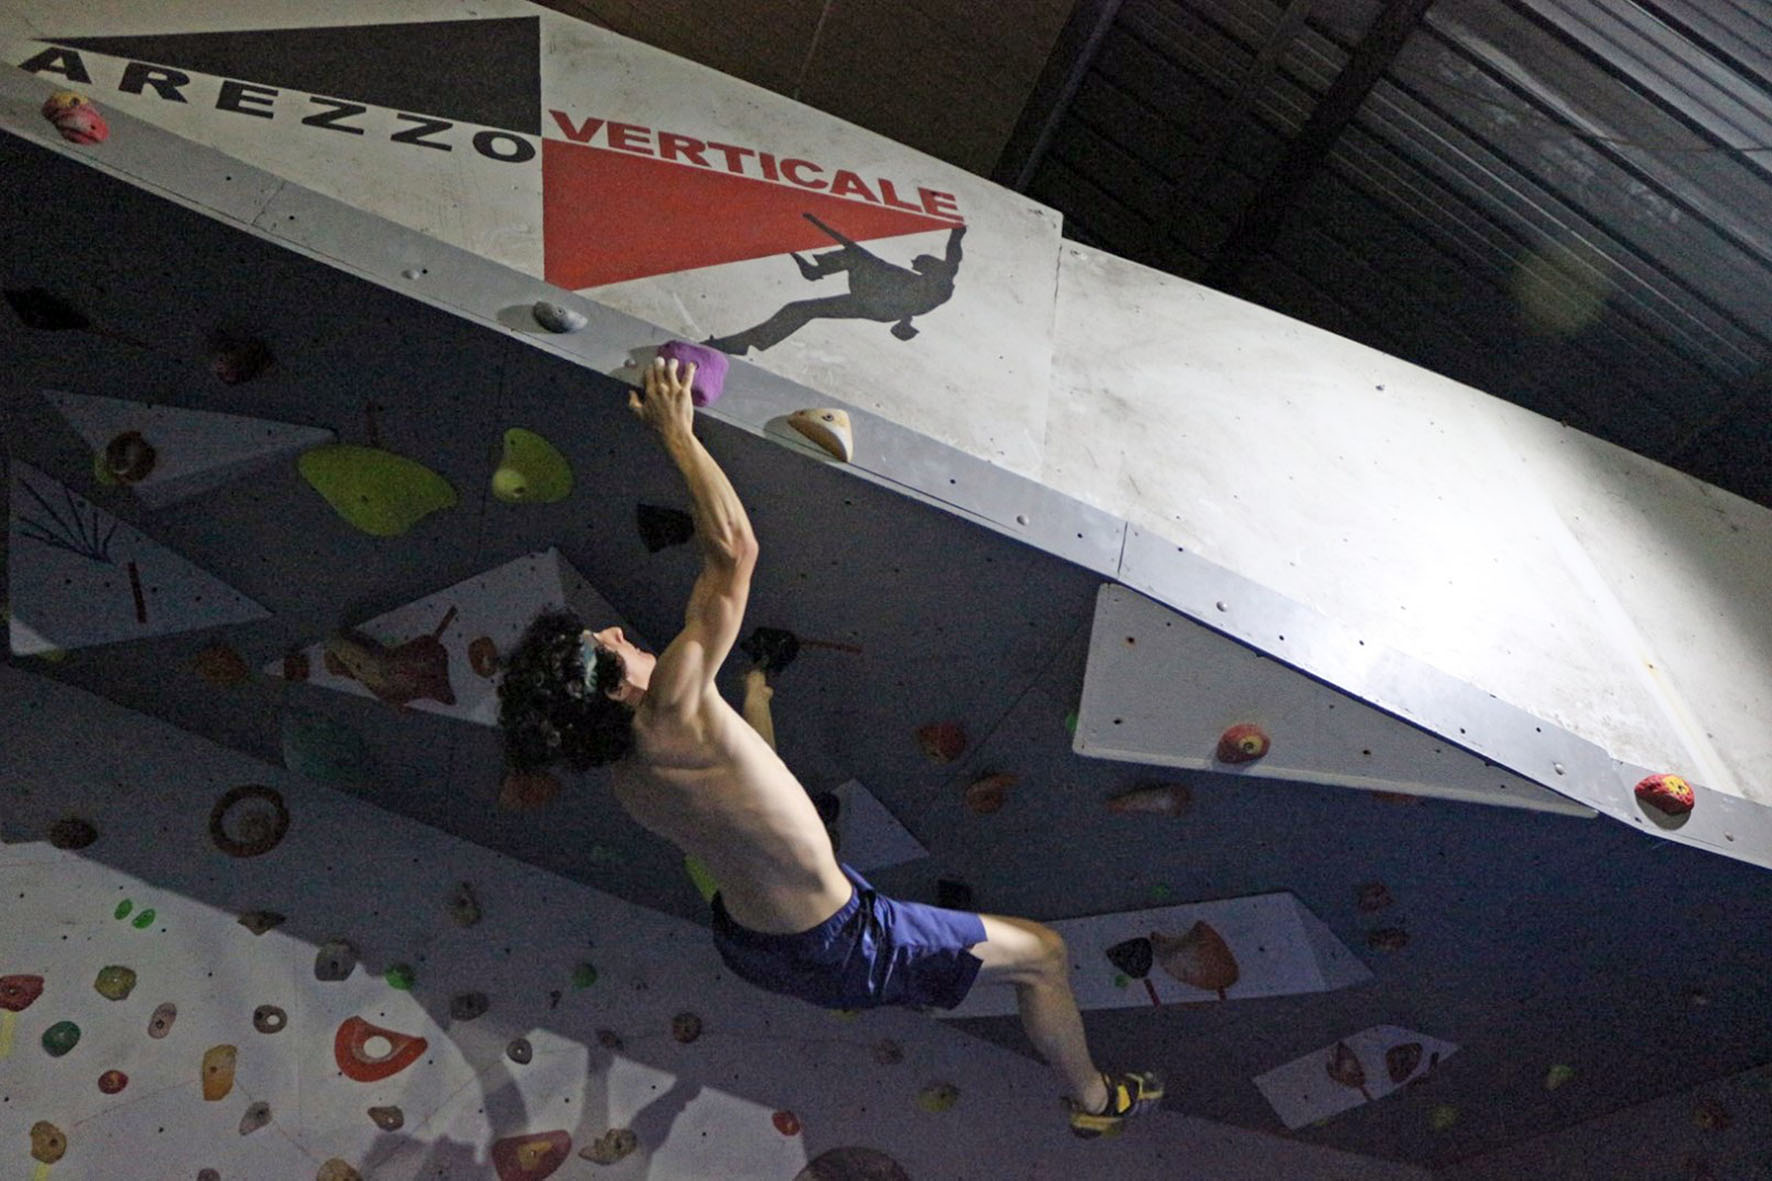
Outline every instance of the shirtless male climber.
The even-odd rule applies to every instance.
[[[1103,1074],[1091,1058],[1070,983],[1067,949],[1056,931],[1028,920],[950,910],[887,898],[838,860],[813,800],[774,751],[768,688],[761,668],[747,674],[743,718],[721,696],[714,679],[740,632],[759,548],[744,508],[727,478],[693,433],[692,367],[659,360],[644,372],[644,396],[630,392],[630,409],[654,431],[687,483],[704,563],[688,600],[683,631],[659,654],[639,650],[616,626],[594,631],[568,612],[538,616],[506,661],[500,696],[507,757],[517,771],[562,762],[577,769],[612,763],[614,796],[636,821],[702,862],[720,887],[712,901],[714,942],[731,971],[760,987],[836,1010],[888,1005],[956,1007],[975,984],[1014,986],[1027,1035],[1064,1082],[1073,1132],[1093,1138],[1156,1106],[1164,1091],[1155,1073]]]

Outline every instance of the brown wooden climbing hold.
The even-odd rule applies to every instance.
[[[580,1157],[600,1165],[615,1164],[635,1152],[638,1147],[638,1136],[629,1128],[611,1128],[579,1152]]]
[[[1690,784],[1681,776],[1669,772],[1646,776],[1635,785],[1634,793],[1640,804],[1654,809],[1667,816],[1682,816],[1691,812],[1695,805],[1695,794]]]
[[[220,688],[230,688],[246,683],[250,678],[250,671],[243,657],[233,648],[225,644],[216,644],[205,648],[194,657],[193,666],[198,675],[210,685]]]
[[[56,821],[50,828],[48,835],[49,842],[56,848],[69,851],[82,849],[91,845],[97,840],[98,834],[96,828],[88,821],[82,818],[69,816]]]
[[[128,485],[138,483],[152,473],[157,461],[157,451],[139,431],[131,430],[118,434],[107,443],[103,457],[104,469],[117,482]]]
[[[351,1017],[342,1022],[335,1035],[335,1061],[341,1072],[354,1081],[368,1083],[385,1080],[409,1066],[425,1052],[428,1044],[424,1038],[400,1033],[373,1025],[360,1017]],[[373,1057],[366,1048],[369,1039],[378,1037],[386,1040],[391,1048],[384,1054]]]
[[[467,651],[469,664],[473,671],[484,678],[491,679],[497,675],[500,665],[500,657],[496,644],[490,636],[481,635],[470,642]]]
[[[85,96],[70,90],[62,90],[54,93],[46,100],[41,109],[43,116],[51,122],[63,138],[69,142],[84,146],[102,143],[109,137],[108,124],[96,106]]]
[[[787,416],[787,425],[838,461],[848,462],[853,456],[853,430],[850,418],[842,409],[801,409]]]
[[[322,982],[339,982],[348,978],[359,962],[357,951],[349,941],[335,938],[324,943],[317,950],[314,971],[315,979]]]
[[[1184,936],[1175,937],[1153,932],[1150,937],[1156,961],[1168,975],[1192,987],[1206,991],[1216,991],[1220,1000],[1226,999],[1226,990],[1240,978],[1240,968],[1229,946],[1214,927],[1202,920],[1195,923]]]
[[[571,1138],[568,1132],[561,1130],[510,1137],[494,1142],[491,1155],[498,1181],[540,1181],[556,1172],[567,1160],[571,1151]]]
[[[164,1002],[157,1006],[151,1015],[147,1032],[150,1037],[157,1040],[165,1038],[170,1032],[176,1020],[178,1011],[176,1005],[171,1002]]]
[[[205,1101],[216,1101],[225,1097],[233,1088],[237,1057],[237,1048],[229,1043],[211,1047],[204,1053],[201,1066],[202,1093]]]
[[[513,811],[531,811],[541,808],[558,796],[563,786],[557,777],[546,771],[520,771],[512,770],[506,774],[501,783],[497,804],[502,808]]]
[[[98,1089],[103,1093],[108,1095],[120,1093],[127,1086],[128,1076],[123,1071],[112,1069],[102,1073],[97,1081]]]
[[[399,1130],[404,1125],[404,1117],[403,1110],[397,1106],[375,1106],[367,1109],[368,1115],[378,1128],[390,1132]]]
[[[1267,754],[1271,745],[1270,739],[1260,727],[1252,723],[1240,723],[1227,728],[1220,737],[1216,752],[1217,761],[1233,765],[1245,764],[1258,760]]]
[[[281,1007],[266,1004],[255,1007],[252,1016],[252,1022],[256,1031],[262,1034],[274,1034],[282,1031],[287,1025],[287,1014]]]
[[[923,753],[933,761],[940,764],[951,763],[960,757],[966,746],[966,737],[964,729],[959,723],[944,722],[928,724],[918,728],[915,733],[918,744]]]
[[[46,1121],[39,1121],[30,1128],[29,1134],[31,1145],[30,1156],[43,1164],[54,1164],[62,1159],[68,1147],[65,1134],[56,1126]]]
[[[331,1158],[322,1165],[316,1175],[316,1181],[363,1181],[361,1174],[353,1167],[340,1158]]]
[[[795,1136],[801,1132],[802,1126],[798,1118],[791,1110],[780,1110],[773,1113],[772,1122],[776,1129],[784,1136]]]
[[[671,1030],[673,1038],[680,1043],[689,1044],[698,1039],[703,1030],[703,1021],[693,1012],[685,1011],[679,1013],[672,1019]]]
[[[209,820],[209,834],[218,848],[232,857],[243,858],[259,856],[274,849],[288,831],[290,816],[281,794],[274,789],[263,785],[247,784],[234,787],[220,797],[212,808]]]
[[[1010,773],[994,773],[976,779],[965,790],[964,801],[968,810],[977,815],[987,815],[999,811],[1007,801],[1009,792],[1019,781],[1019,777]]]

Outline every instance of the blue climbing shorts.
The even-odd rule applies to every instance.
[[[987,938],[978,914],[895,900],[881,895],[846,864],[842,868],[854,887],[851,900],[824,922],[807,931],[791,934],[759,933],[732,921],[717,893],[712,901],[714,942],[724,962],[738,976],[762,988],[831,1009],[859,1009],[886,1006],[955,1008],[966,997],[983,963],[968,950]]]

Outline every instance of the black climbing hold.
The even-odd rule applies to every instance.
[[[800,644],[798,637],[783,628],[757,627],[740,645],[742,651],[750,658],[754,665],[761,666],[767,674],[772,676],[782,671],[797,657]]]
[[[282,1008],[269,1004],[257,1006],[252,1015],[252,1021],[255,1029],[262,1034],[274,1034],[283,1030],[287,1024],[287,1014]]]
[[[84,848],[95,842],[98,836],[96,829],[90,822],[78,817],[66,817],[52,824],[48,835],[50,843],[56,848],[66,850],[76,850]]]
[[[29,328],[50,331],[85,330],[91,326],[91,320],[63,299],[41,288],[4,289],[4,298],[22,322]]]
[[[456,1020],[465,1021],[476,1019],[489,1010],[489,999],[484,992],[471,991],[456,994],[450,1001],[449,1009],[451,1017]]]
[[[937,881],[937,906],[948,909],[967,910],[973,909],[974,896],[972,890],[967,884],[956,879],[943,878]]]
[[[527,1039],[518,1038],[513,1040],[507,1045],[506,1052],[508,1057],[513,1061],[519,1064],[527,1064],[532,1061],[533,1051],[531,1044]]]
[[[812,800],[824,825],[833,825],[837,823],[841,810],[841,799],[833,793],[828,791],[820,791],[812,794]]]
[[[694,523],[691,515],[677,509],[640,503],[636,507],[637,526],[643,542],[651,554],[666,548],[687,543],[694,536]]]

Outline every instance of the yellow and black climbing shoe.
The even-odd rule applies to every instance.
[[[1087,1112],[1073,1101],[1068,1101],[1071,1109],[1070,1126],[1073,1134],[1081,1138],[1090,1139],[1117,1133],[1126,1118],[1142,1114],[1155,1109],[1164,1095],[1163,1081],[1155,1072],[1121,1074],[1116,1077],[1102,1076],[1107,1085],[1108,1097],[1105,1109],[1098,1113]]]

